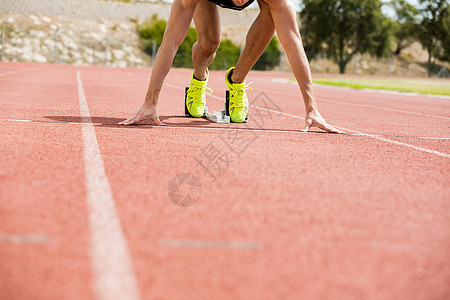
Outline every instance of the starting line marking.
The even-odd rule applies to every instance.
[[[374,105],[358,103],[353,103],[344,101],[328,99],[321,97],[316,97],[316,99],[325,102],[341,104],[345,105],[362,107],[381,110],[401,113],[421,116],[450,120],[450,117],[429,114],[404,110],[400,109],[391,108],[378,106]],[[288,93],[276,92],[270,92],[270,94],[281,95],[286,96],[292,96],[292,95]]]
[[[17,119],[0,119],[0,121],[22,122],[29,123],[42,123],[57,124],[80,125],[88,124],[97,125],[105,125],[102,123],[93,123],[77,122],[59,121],[55,121],[39,120],[35,120]]]
[[[173,125],[159,126],[150,124],[133,126],[134,125],[126,126],[120,126],[116,124],[71,122],[59,121],[30,120],[16,119],[0,119],[0,121],[20,122],[29,123],[47,123],[51,124],[74,125],[81,125],[90,124],[96,126],[103,126],[106,128],[124,130],[122,129],[148,128],[175,128],[186,129],[209,130],[221,130],[250,131],[259,132],[282,133],[305,134],[299,130],[267,129],[244,128],[230,127],[216,127],[194,126],[181,126]],[[418,140],[432,140],[441,141],[450,140],[450,137],[427,137],[384,135],[372,135],[372,136],[388,138],[386,137]],[[368,136],[368,134],[356,132],[352,134],[333,135],[336,137],[347,137],[352,138]],[[292,117],[297,117],[303,119],[303,117],[291,115],[292,114],[279,113]],[[264,110],[265,108],[254,106],[253,107]],[[333,125],[339,123],[332,123]]]
[[[394,144],[399,145],[410,148],[423,152],[437,155],[443,157],[450,158],[450,154],[445,153],[425,148],[420,147],[405,143],[396,141],[381,137],[377,135],[369,134],[341,127],[336,126],[338,129],[343,130],[348,132],[352,132],[357,134],[380,140],[385,142]],[[256,108],[265,110],[284,115],[295,118],[304,119],[303,117],[293,115],[274,110],[253,106]],[[172,84],[166,83],[166,85],[172,87],[184,90],[184,87],[177,86]],[[143,77],[139,76],[129,73],[125,75],[134,77],[140,79],[144,79]],[[213,98],[222,100],[224,99],[213,95],[209,95]],[[437,116],[442,118],[449,119],[446,117]],[[148,80],[147,77],[145,80]],[[419,114],[421,113],[416,113]]]
[[[83,121],[82,134],[84,151],[85,179],[91,238],[91,255],[94,271],[94,289],[99,299],[104,300],[115,299],[136,300],[140,298],[133,268],[132,261],[116,209],[110,185],[105,172],[103,160],[100,151],[81,79],[78,69],[76,73],[81,116]]]
[[[248,250],[261,250],[263,245],[259,242],[247,241],[213,241],[205,240],[183,239],[160,239],[158,243],[162,246],[177,248],[210,248],[225,249]]]
[[[43,235],[31,234],[4,234],[0,233],[0,243],[24,244],[45,244],[50,243],[54,241],[54,239],[48,236]]]
[[[409,144],[388,139],[380,136],[381,135],[368,134],[343,127],[338,126],[334,126],[339,129],[347,132],[351,132],[361,136],[364,136],[380,140],[386,142],[394,144],[403,146],[414,149],[420,151],[437,155],[443,157],[450,158],[450,154],[445,153],[425,148],[424,148]],[[256,107],[257,108],[268,111],[296,118],[305,119],[302,117],[293,115],[266,108]]]
[[[368,134],[345,128],[340,127],[336,127],[338,128],[346,131],[355,133],[360,135],[365,136],[376,139],[386,142],[411,148],[416,150],[433,154],[443,157],[450,158],[450,154],[445,153],[434,150],[429,149],[409,144],[402,142],[397,141],[388,139],[377,135]]]
[[[426,97],[435,98],[439,100],[441,99],[445,100],[450,99],[450,96],[440,95],[429,94],[425,94],[410,92],[404,92],[389,90],[372,89],[368,88],[363,88],[359,89],[355,88],[340,86],[330,85],[324,84],[314,83],[315,86],[319,86],[321,87],[333,89],[334,88],[338,89],[353,90],[357,90],[369,92],[388,94],[394,95],[417,96],[422,96]],[[294,79],[293,81],[288,79],[282,78],[275,78],[271,80],[271,81],[275,83],[279,83],[297,85],[297,83]]]
[[[38,70],[43,68],[41,67],[37,67],[39,68],[32,68],[24,70],[10,71],[11,72],[0,73],[0,77],[10,75],[22,73]]]
[[[318,97],[315,99],[322,101],[333,103],[343,104],[344,105],[357,106],[376,109],[388,111],[398,112],[408,114],[423,116],[443,119],[450,120],[450,117],[429,114],[417,112],[407,111],[399,109],[390,108],[373,105],[356,103],[351,103],[343,101],[334,100]],[[179,86],[168,83],[163,84],[170,87],[184,90],[184,88]],[[213,95],[209,95],[209,97],[223,101],[223,98]],[[142,77],[127,73],[128,76],[134,77],[143,80],[145,79]],[[287,93],[271,92],[272,94],[287,95],[291,95]]]
[[[388,111],[398,112],[408,114],[437,118],[445,119],[450,121],[450,117],[441,116],[437,115],[433,115],[424,113],[414,112],[397,109],[391,108],[382,107],[373,105],[356,103],[351,103],[342,101],[326,99],[322,98],[317,98],[318,100],[326,102],[341,104],[355,106],[370,108]]]

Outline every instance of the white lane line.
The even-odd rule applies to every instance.
[[[15,119],[0,119],[1,121],[16,122],[33,122],[33,120]]]
[[[261,250],[263,245],[259,242],[249,241],[212,241],[206,240],[184,239],[160,239],[159,242],[160,245],[174,248],[214,248],[223,249],[246,250]]]
[[[46,123],[58,125],[79,125],[90,124],[96,126],[104,126],[105,128],[122,130],[126,129],[147,128],[159,128],[164,129],[175,128],[186,129],[207,130],[228,131],[226,130],[245,131],[263,132],[278,133],[305,134],[299,130],[279,129],[249,128],[247,127],[243,128],[235,127],[217,127],[195,126],[187,126],[171,124],[164,126],[151,125],[125,126],[118,126],[117,124],[95,123],[66,122],[50,121],[21,120],[19,119],[0,119],[0,121],[20,122],[31,123]],[[434,140],[438,141],[443,140],[450,140],[450,137],[426,137],[383,135],[372,135],[379,137],[387,137],[405,139],[412,139],[416,141],[425,140]],[[356,138],[368,135],[363,133],[362,134],[354,133],[356,134],[340,135],[335,135],[335,137],[341,137]],[[304,119],[303,117],[292,115],[290,114],[275,112],[283,115]],[[255,106],[254,107],[262,110],[266,110],[268,109]],[[271,110],[272,113],[276,111]]]
[[[370,108],[375,109],[387,111],[399,112],[401,113],[410,114],[429,117],[445,119],[450,120],[450,117],[441,116],[437,115],[433,115],[424,113],[415,112],[398,109],[383,107],[372,105],[367,104],[351,103],[342,101],[326,99],[324,98],[317,98],[317,100],[333,103],[348,105],[355,106]]]
[[[43,235],[31,234],[4,234],[0,233],[0,243],[22,244],[43,244],[50,243],[54,241],[54,239],[48,236]]]
[[[148,78],[147,78],[133,74],[134,73],[127,73],[124,75],[131,77],[142,80],[147,81],[150,79]],[[165,82],[164,81],[163,86],[173,87],[171,88],[179,89],[184,91],[185,89],[185,88],[178,85],[175,85]],[[214,95],[209,95],[212,96]]]
[[[450,154],[445,153],[425,148],[424,148],[409,144],[392,140],[376,135],[368,134],[361,132],[338,126],[334,126],[347,132],[351,132],[360,135],[369,137],[375,139],[394,144],[403,146],[417,150],[423,152],[434,154],[443,157],[450,158]],[[304,119],[303,117],[298,116],[266,108],[258,107],[259,106],[250,105],[258,109],[264,110],[275,113],[295,118]],[[185,90],[184,88],[173,84],[166,83],[166,85],[172,87]],[[208,95],[211,97],[223,101],[223,98],[218,97],[213,95]],[[434,117],[446,118],[448,117],[435,116]],[[138,78],[143,79],[142,77],[136,76],[132,76]]]
[[[379,135],[368,134],[361,132],[353,130],[339,126],[334,126],[337,128],[344,131],[353,133],[362,136],[366,136],[375,139],[394,144],[403,146],[414,149],[420,151],[437,155],[443,157],[450,158],[450,154],[445,153],[413,145],[385,138]],[[304,119],[303,117],[293,115],[280,112],[270,109],[257,107],[257,108],[265,110],[276,113],[279,113],[288,116],[301,119],[305,120]]]
[[[44,124],[47,123],[46,125],[82,125],[89,124],[95,126],[104,126],[104,128],[115,129],[119,130],[143,128],[155,128],[168,129],[172,128],[189,129],[204,130],[227,131],[240,131],[259,132],[280,133],[303,134],[300,130],[285,130],[281,129],[279,130],[275,129],[253,128],[243,127],[245,128],[231,127],[216,127],[194,126],[171,125],[166,124],[166,126],[160,126],[148,124],[149,125],[127,126],[119,126],[116,124],[94,123],[63,122],[43,121],[24,120],[6,119],[0,119],[0,121],[20,122]],[[356,137],[356,135],[342,135],[342,137]],[[413,138],[418,138],[416,137],[410,137]],[[443,138],[446,139],[450,139],[450,138]],[[338,135],[335,136],[338,137]]]
[[[441,138],[437,137],[416,137],[419,139],[434,140],[450,140],[450,138],[444,138],[446,137]]]
[[[402,113],[423,116],[443,119],[450,120],[450,117],[435,115],[423,113],[408,111],[398,109],[383,107],[378,106],[374,105],[354,103],[342,101],[328,99],[317,97],[316,99],[321,101],[340,104],[346,105],[363,107],[381,110],[397,112]],[[184,90],[184,88],[179,86],[168,83],[163,84],[170,87]],[[129,73],[126,75],[140,79],[144,80],[144,77],[137,76]],[[270,92],[272,94],[284,95],[293,96],[288,93]],[[209,95],[209,97],[223,101],[223,98],[213,95]]]
[[[443,119],[450,120],[450,117],[435,115],[428,114],[416,112],[402,110],[400,109],[389,108],[372,105],[365,104],[353,103],[342,101],[327,99],[319,97],[315,98],[321,101],[346,105],[363,107],[381,110],[388,111],[396,112],[415,115],[430,117]],[[270,94],[287,95],[290,97],[294,96],[293,95],[285,93],[274,92],[270,92]],[[213,97],[214,98],[223,100],[224,99],[213,95],[209,95],[209,97]]]
[[[152,125],[137,125],[137,127],[142,128],[142,127],[166,129],[176,128],[179,129],[190,129],[210,131],[236,131],[253,132],[276,133],[300,134],[305,134],[305,133],[295,129],[287,130],[266,129],[262,128],[261,129],[244,127],[245,128],[231,127],[213,127],[191,126],[186,126],[168,125],[164,126]],[[357,135],[335,135],[335,137],[354,137]],[[132,126],[115,127],[113,128],[120,129],[118,130],[127,128],[132,129],[133,124]]]
[[[423,94],[411,92],[389,91],[391,90],[381,90],[365,88],[358,89],[349,87],[345,87],[329,85],[315,83],[314,85],[327,88],[347,89],[352,90],[358,90],[368,92],[386,94],[395,95],[406,96],[421,97],[425,97],[434,98],[437,100],[449,100],[450,96],[441,95],[427,94]]]
[[[83,121],[82,130],[84,152],[85,178],[91,238],[91,255],[94,271],[94,289],[98,299],[104,300],[117,299],[135,300],[140,299],[139,292],[134,273],[132,261],[116,209],[109,182],[107,178],[94,127],[92,122],[79,71],[77,69],[77,78],[81,117]]]
[[[11,119],[0,119],[0,121],[20,122],[36,123],[40,123],[59,124],[78,125],[82,125],[87,123],[76,122],[62,121],[55,121],[37,120]],[[88,124],[97,125],[105,125],[102,123],[90,123]]]
[[[359,89],[355,88],[339,86],[331,85],[324,84],[314,83],[314,86],[332,89],[341,89],[358,91],[363,91],[377,93],[396,95],[417,97],[418,96],[434,98],[438,100],[446,100],[450,99],[450,96],[440,95],[428,94],[424,94],[409,92],[404,92],[387,90],[383,90],[364,88]],[[275,78],[270,81],[276,83],[280,83],[284,84],[297,85],[297,81],[284,78]]]
[[[354,106],[362,107],[381,110],[409,114],[428,117],[450,120],[450,117],[443,116],[423,113],[403,110],[401,109],[390,108],[373,105],[357,103],[345,102],[347,101],[334,100],[320,97],[316,97],[316,100],[320,100],[320,101],[340,104]],[[268,93],[278,95],[293,97],[295,95],[289,94],[291,93],[273,92]]]
[[[12,71],[10,72],[1,73],[0,76],[0,77],[9,75],[14,74],[16,74],[20,72],[18,71]]]
[[[369,137],[375,139],[394,144],[403,146],[414,149],[420,151],[437,155],[443,157],[450,158],[450,154],[445,153],[413,145],[402,142],[397,141],[385,138],[381,136],[377,135],[368,134],[353,130],[345,128],[340,127],[336,127],[338,128],[345,131],[354,133],[360,135]]]
[[[2,73],[0,73],[0,77],[10,75],[22,73],[28,72],[36,70],[42,69],[42,67],[37,67],[39,68],[32,68],[24,70],[13,71]]]

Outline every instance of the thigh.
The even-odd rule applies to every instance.
[[[205,42],[208,43],[220,43],[221,35],[221,28],[219,10],[218,6],[207,0],[202,0],[197,6],[195,10],[194,17],[194,21],[197,32],[198,39],[199,43]]]

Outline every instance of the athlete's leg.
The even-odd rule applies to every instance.
[[[295,77],[297,81],[304,99],[306,114],[304,131],[308,131],[310,127],[315,126],[330,132],[341,133],[343,132],[328,124],[319,113],[314,95],[312,79],[309,63],[304,50],[300,34],[296,20],[296,13],[293,4],[288,0],[260,0],[267,3],[280,41],[286,53]]]
[[[234,82],[240,83],[244,81],[251,69],[267,47],[271,40],[275,32],[275,28],[274,25],[268,4],[262,1],[258,0],[258,3],[260,8],[260,12],[248,32],[244,49],[230,79]]]
[[[215,57],[215,54],[220,44],[221,34],[220,16],[218,6],[206,0],[203,1],[197,5],[194,15],[194,22],[196,27],[198,39],[194,45],[192,51],[192,56],[194,67],[194,76],[199,80],[206,80],[206,70]]]
[[[192,58],[194,66],[194,71],[187,91],[186,92],[185,103],[187,111],[191,117],[203,117],[206,107],[206,94],[211,91],[207,86],[207,69],[213,60],[220,43],[220,36],[221,34],[218,7],[214,4],[206,0],[202,0],[196,7],[193,18],[197,29],[197,41],[194,45],[192,51]]]

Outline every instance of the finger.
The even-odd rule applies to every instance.
[[[340,134],[346,134],[346,132],[342,130],[334,128],[335,132],[335,133]]]
[[[127,120],[123,122],[123,125],[132,125],[137,123],[145,119],[146,119],[144,115],[139,113],[134,116],[131,117]]]
[[[325,127],[324,130],[328,131],[326,132],[339,133],[344,133],[344,132],[332,126],[327,123],[325,123]]]
[[[324,124],[320,124],[318,127],[321,129],[331,133],[336,133],[341,134],[345,133],[345,132],[335,128],[335,127],[332,126],[325,122]]]
[[[132,116],[127,119],[119,123],[119,125],[129,125],[131,121],[132,122],[134,120],[135,116]]]
[[[136,117],[137,113],[136,111],[135,113],[125,120],[118,123],[120,125],[126,125],[126,123],[127,123]]]
[[[151,118],[155,123],[158,126],[165,126],[165,124],[160,121],[158,112],[155,109],[151,117]]]
[[[311,120],[307,120],[306,119],[305,124],[304,128],[300,131],[303,132],[308,132],[312,124],[312,121]]]
[[[156,125],[160,126],[164,126],[167,124],[162,123],[159,118],[159,116],[155,116],[157,117],[153,117],[153,121],[157,124]]]
[[[118,123],[118,125],[126,125],[126,123],[130,121],[132,118],[133,117],[131,117],[127,119]]]

